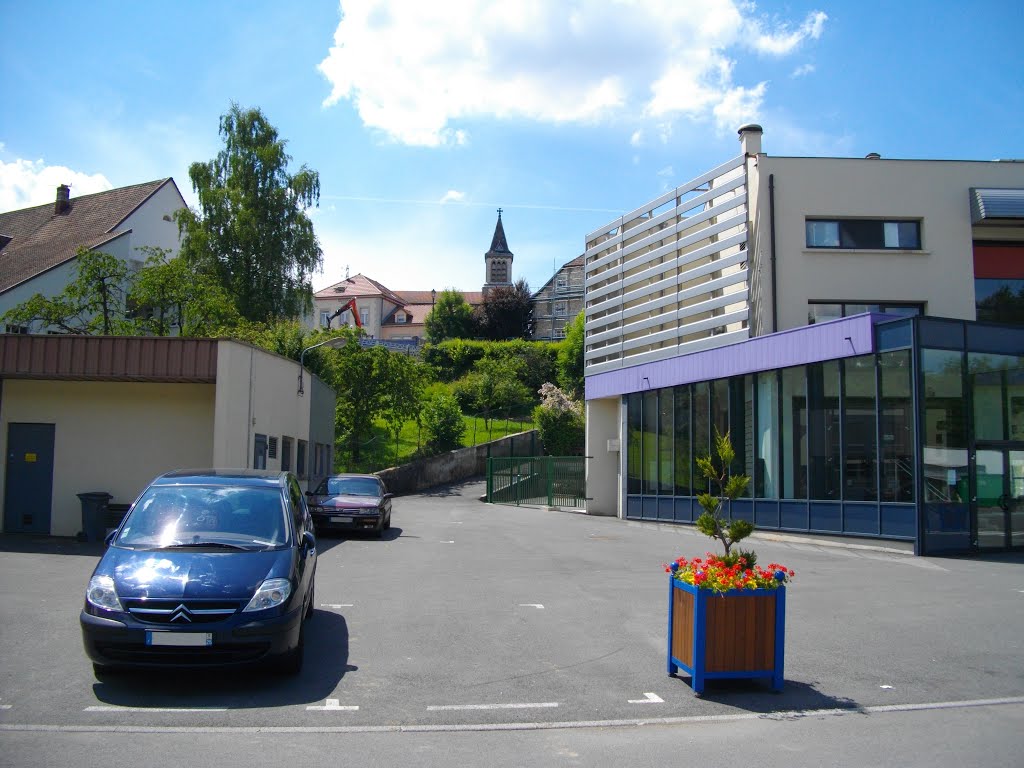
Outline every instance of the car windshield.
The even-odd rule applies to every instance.
[[[376,478],[342,477],[340,478],[328,478],[320,491],[321,495],[343,495],[375,497],[381,495],[380,486]]]
[[[228,549],[260,549],[279,546],[287,542],[287,526],[281,491],[276,488],[198,486],[153,486],[148,489],[132,510],[114,544],[138,549],[211,546]]]

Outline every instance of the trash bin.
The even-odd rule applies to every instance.
[[[78,539],[89,542],[100,542],[104,540],[106,535],[106,519],[109,501],[113,498],[112,494],[105,492],[87,492],[76,494],[82,503],[82,530],[78,535]]]

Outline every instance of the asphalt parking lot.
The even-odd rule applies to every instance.
[[[481,504],[482,482],[395,499],[392,527],[383,540],[361,536],[320,538],[316,613],[308,629],[305,670],[295,679],[253,672],[121,675],[98,682],[82,650],[77,621],[84,587],[100,549],[65,540],[0,537],[0,734],[26,751],[36,745],[26,734],[105,733],[136,729],[145,733],[292,732],[363,734],[660,727],[797,718],[854,712],[865,714],[960,711],[963,719],[988,710],[1011,723],[977,745],[994,755],[1014,754],[1024,740],[1024,626],[1024,555],[975,559],[925,559],[875,546],[837,546],[800,539],[751,538],[762,562],[778,561],[796,570],[787,601],[786,684],[783,693],[772,693],[764,682],[710,682],[703,698],[694,696],[685,679],[667,676],[665,658],[667,579],[661,565],[679,555],[695,556],[716,548],[693,529],[635,523],[558,511]]]

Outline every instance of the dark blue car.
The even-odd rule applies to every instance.
[[[89,582],[80,619],[85,650],[98,676],[108,669],[126,667],[208,667],[269,661],[285,672],[298,674],[303,660],[304,621],[313,614],[317,550],[312,521],[296,477],[288,473],[247,470],[182,470],[160,476],[142,492],[111,539]]]

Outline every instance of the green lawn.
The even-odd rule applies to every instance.
[[[373,436],[361,447],[360,461],[354,462],[336,451],[344,466],[335,466],[336,471],[353,472],[371,472],[409,462],[415,458],[423,440],[414,420],[404,424],[397,443],[383,423],[376,423]],[[492,419],[488,429],[483,417],[463,416],[466,427],[462,443],[463,447],[468,447],[535,428],[535,424],[526,417],[522,422],[515,417]]]

